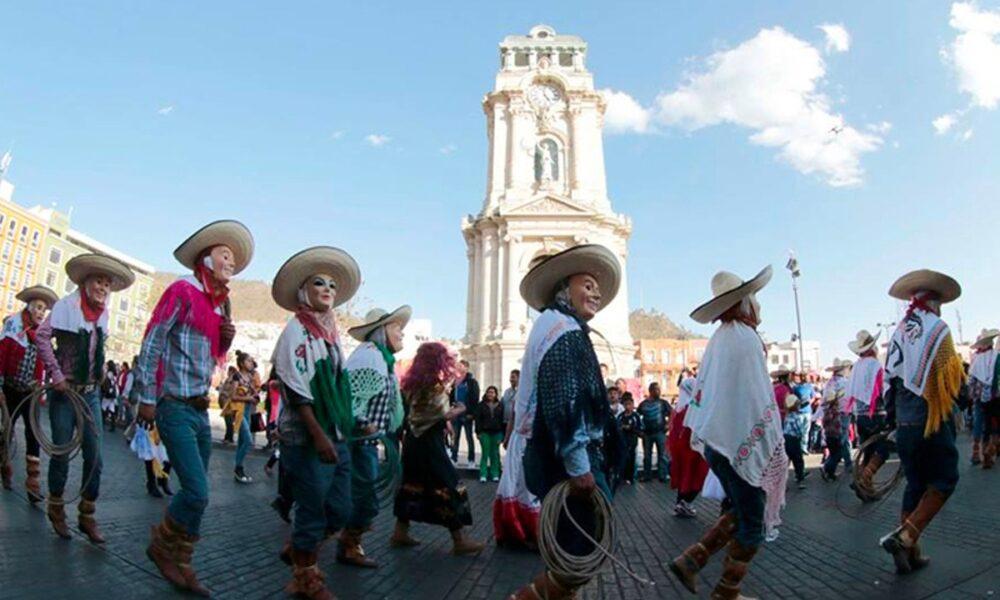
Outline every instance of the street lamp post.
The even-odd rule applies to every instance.
[[[798,293],[797,280],[800,275],[799,265],[793,251],[789,251],[789,259],[785,266],[791,273],[797,325],[798,349],[798,369],[800,373],[804,371],[803,365],[804,352],[799,302]]]

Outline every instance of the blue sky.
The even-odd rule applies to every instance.
[[[629,264],[631,305],[661,309],[680,323],[702,332],[686,315],[707,297],[710,277],[721,267],[748,276],[770,262],[777,270],[773,283],[760,294],[768,336],[786,340],[794,329],[790,280],[782,267],[792,247],[801,261],[804,337],[822,341],[826,360],[843,354],[856,329],[895,317],[896,306],[884,293],[897,275],[921,265],[944,270],[962,281],[966,294],[944,315],[955,326],[955,307],[962,312],[965,337],[999,321],[992,302],[1000,293],[993,266],[1000,249],[1000,161],[995,81],[980,70],[998,37],[990,11],[1000,12],[1000,2],[982,2],[956,17],[948,1],[879,2],[761,2],[623,3],[482,3],[270,3],[2,3],[0,14],[0,149],[13,145],[12,179],[18,203],[74,207],[73,226],[164,270],[177,270],[169,253],[194,227],[214,218],[244,219],[258,237],[258,255],[246,275],[268,280],[286,256],[307,245],[325,243],[345,248],[359,260],[366,282],[362,294],[378,304],[412,303],[418,315],[433,318],[436,333],[458,338],[464,333],[466,262],[459,225],[462,215],[480,211],[485,185],[486,129],[479,101],[493,85],[500,39],[543,22],[589,42],[588,65],[599,87],[624,92],[653,117],[646,131],[605,135],[608,184],[614,207],[634,219]],[[841,120],[851,134],[878,138],[873,149],[857,153],[858,181],[846,186],[779,157],[780,147],[755,144],[752,118],[734,118],[705,126],[655,107],[713,69],[713,61],[779,27],[781,38],[815,50],[823,69],[810,96],[828,101],[823,114]],[[840,24],[851,39],[844,51],[828,48],[822,24]],[[967,53],[955,43],[969,31],[987,41]],[[931,124],[947,114],[956,122],[941,134]]]

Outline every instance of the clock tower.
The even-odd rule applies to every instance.
[[[506,387],[508,371],[519,367],[533,319],[536,315],[519,296],[519,284],[525,273],[543,257],[582,243],[599,243],[611,249],[621,261],[623,277],[627,274],[627,241],[631,232],[631,219],[612,210],[606,187],[602,134],[605,99],[594,89],[593,76],[586,68],[587,44],[578,36],[558,35],[550,26],[538,25],[525,36],[507,36],[500,45],[500,66],[493,89],[483,100],[488,140],[488,161],[485,198],[480,213],[463,218],[462,227],[468,257],[467,324],[463,354],[482,386]],[[591,325],[607,339],[594,336],[595,349],[614,377],[635,377],[635,349],[628,329],[627,276],[615,300],[592,320]]]

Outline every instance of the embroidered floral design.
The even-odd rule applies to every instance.
[[[750,432],[746,439],[741,443],[737,450],[736,461],[736,465],[740,465],[749,458],[753,449],[765,435],[765,427],[774,420],[774,407],[768,407],[765,411],[760,420],[752,427]]]

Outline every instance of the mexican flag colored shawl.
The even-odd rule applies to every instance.
[[[345,438],[350,436],[353,426],[352,402],[350,385],[343,369],[343,360],[339,344],[329,342],[311,333],[297,315],[290,320],[279,338],[272,357],[272,362],[275,372],[282,382],[297,394],[312,401],[316,418],[325,432]]]
[[[766,495],[764,520],[769,529],[780,524],[780,512],[784,504],[788,461],[785,451],[781,422],[767,368],[763,343],[758,333],[744,323],[734,321],[721,324],[709,341],[698,373],[694,399],[689,404],[684,423],[691,431],[691,448],[703,454],[706,445],[727,458],[737,474],[751,486],[762,488]]]

